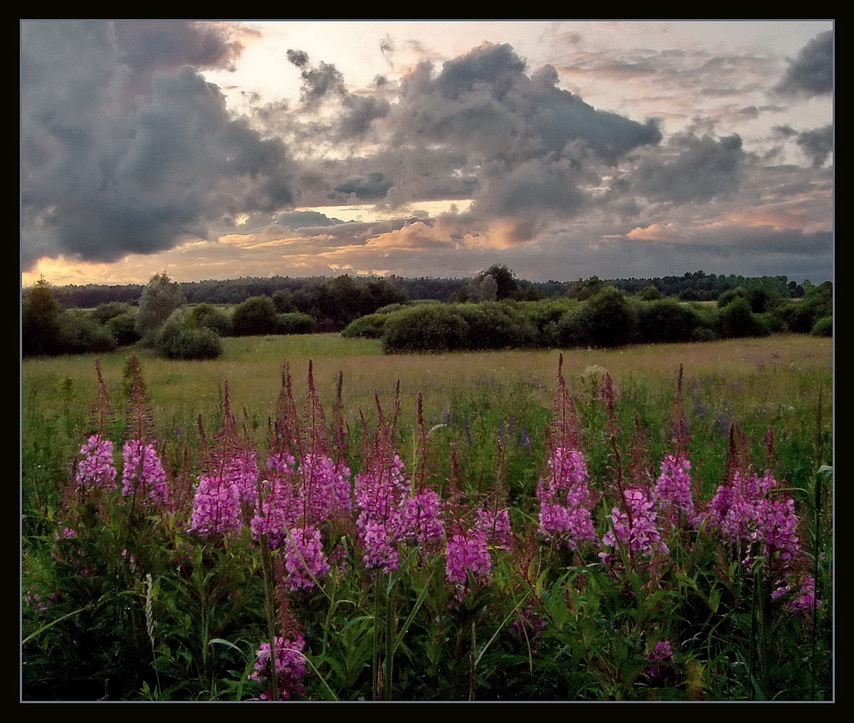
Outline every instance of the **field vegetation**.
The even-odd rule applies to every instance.
[[[22,697],[26,700],[833,700],[833,345],[828,337],[791,332],[682,343],[622,344],[606,348],[529,348],[389,354],[385,339],[331,333],[216,336],[223,349],[214,359],[166,359],[156,346],[115,347],[92,354],[40,355],[24,358],[22,370]],[[542,328],[564,316],[543,314]]]

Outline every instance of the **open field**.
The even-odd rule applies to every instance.
[[[822,595],[819,626],[756,601],[765,579],[751,573],[702,532],[673,528],[666,536],[671,555],[664,567],[604,567],[593,549],[561,550],[537,536],[539,482],[548,474],[546,432],[555,411],[560,351],[509,351],[420,355],[383,355],[376,341],[346,339],[333,335],[224,338],[225,354],[213,361],[167,361],[136,351],[157,440],[172,479],[187,471],[196,482],[201,455],[199,421],[210,436],[223,421],[223,382],[238,425],[263,457],[287,361],[297,408],[303,409],[309,363],[327,422],[332,423],[340,374],[346,461],[354,475],[368,464],[362,434],[377,427],[375,394],[388,418],[399,382],[400,418],[394,442],[410,475],[423,458],[418,450],[417,398],[422,394],[430,484],[458,515],[461,494],[472,507],[502,487],[520,548],[492,547],[492,577],[458,609],[443,584],[445,552],[423,561],[414,548],[384,585],[377,585],[376,571],[361,570],[352,530],[340,537],[348,552],[319,588],[289,594],[293,612],[305,627],[307,657],[315,667],[305,674],[307,699],[454,699],[470,697],[521,699],[827,699],[833,696],[830,680],[832,484],[818,469],[833,462],[833,340],[796,334],[688,344],[563,351],[562,373],[572,398],[591,485],[605,498],[590,514],[601,535],[606,528],[619,477],[655,480],[663,455],[672,453],[671,422],[682,367],[681,405],[697,505],[705,505],[725,479],[734,428],[744,433],[745,462],[760,472],[768,465],[798,514],[805,559],[820,549],[810,568]],[[265,558],[243,536],[228,543],[186,534],[188,515],[143,518],[117,494],[105,511],[113,522],[93,518],[87,535],[79,524],[81,546],[104,571],[81,582],[69,566],[55,563],[54,535],[68,513],[67,490],[99,388],[94,355],[24,360],[22,372],[22,487],[25,585],[45,596],[47,588],[61,589],[55,609],[26,610],[28,682],[33,695],[70,695],[77,685],[73,672],[77,642],[104,647],[110,641],[130,656],[128,674],[93,667],[87,680],[112,681],[119,697],[135,699],[244,699],[260,692],[243,686],[272,613],[264,607]],[[130,350],[117,351],[98,360],[116,420],[110,431],[117,444],[124,438]],[[653,683],[643,668],[657,634],[675,642],[677,676]],[[544,625],[539,644],[519,643],[510,622],[523,609]],[[111,635],[116,625],[138,626],[138,640],[119,644]],[[205,577],[175,577],[191,557]],[[245,608],[233,618],[225,613],[234,597],[246,596]],[[341,530],[324,525],[328,555]],[[128,593],[154,609],[126,607]],[[156,663],[144,658],[158,643]],[[122,562],[129,549],[140,564]]]

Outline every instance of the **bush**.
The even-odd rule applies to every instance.
[[[192,325],[201,328],[208,328],[215,332],[221,337],[231,335],[232,331],[232,318],[226,313],[212,304],[208,303],[201,303],[191,307],[188,312],[188,322]]]
[[[644,343],[671,343],[695,340],[697,331],[703,327],[703,321],[699,314],[691,307],[674,299],[663,299],[646,303],[637,304],[637,317],[638,341]]]
[[[464,304],[457,306],[456,310],[469,326],[464,347],[472,350],[528,347],[535,343],[537,336],[537,330],[515,307],[503,302],[485,302],[477,304]]]
[[[276,329],[275,333],[284,335],[291,334],[308,334],[315,331],[317,324],[316,320],[311,316],[305,313],[300,312],[280,313],[277,318]]]
[[[816,321],[811,331],[811,334],[817,336],[822,336],[833,337],[833,323],[832,316],[825,316]]]
[[[278,318],[279,313],[271,297],[262,296],[255,296],[247,299],[235,308],[232,315],[232,328],[235,336],[265,335],[277,334]]]
[[[131,311],[132,307],[128,304],[123,302],[108,302],[98,306],[91,312],[91,316],[97,321],[102,324],[106,324],[112,319]]]
[[[188,322],[187,315],[181,310],[176,310],[161,327],[156,334],[154,340],[154,348],[163,356],[170,359],[211,359],[219,357],[223,352],[221,338],[210,328],[195,326]]]
[[[469,325],[455,308],[443,304],[414,306],[388,315],[383,336],[383,347],[386,352],[421,351],[449,351],[467,348]]]
[[[77,309],[65,311],[61,314],[58,321],[57,342],[57,352],[67,354],[100,353],[112,351],[118,346],[116,338],[107,327],[97,322],[86,312]]]
[[[136,328],[136,312],[132,307],[128,307],[127,311],[111,318],[106,322],[106,326],[114,336],[119,346],[126,346],[137,342],[140,338],[139,334]]]
[[[738,297],[719,312],[718,325],[720,335],[724,338],[733,338],[755,336],[766,336],[769,332],[767,326],[763,325],[759,317],[752,312],[748,300],[743,297]]]
[[[42,278],[25,294],[22,303],[22,351],[24,356],[51,354],[58,353],[59,318],[62,310],[51,289],[51,285]]]
[[[637,322],[635,309],[628,301],[622,291],[612,287],[606,287],[589,299],[583,308],[583,312],[586,317],[586,322],[590,346],[607,348],[621,346],[629,343],[634,340]]]
[[[390,314],[377,312],[377,313],[366,315],[355,320],[342,330],[341,335],[346,338],[365,338],[376,339],[382,337],[385,329],[386,321],[390,318]]]

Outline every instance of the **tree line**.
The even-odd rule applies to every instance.
[[[604,281],[595,276],[573,282],[532,282],[519,279],[505,265],[495,264],[469,279],[417,279],[340,276],[297,279],[278,277],[178,283],[164,274],[155,274],[146,286],[52,286],[44,278],[22,293],[22,354],[28,356],[101,352],[136,343],[155,349],[168,358],[214,358],[222,352],[221,337],[342,331],[345,335],[383,337],[387,351],[530,346],[612,346],[635,341],[677,341],[737,335],[759,335],[776,331],[832,333],[832,284],[791,283],[786,277],[709,276],[700,271],[677,277]],[[716,301],[716,311],[684,303],[698,301]]]

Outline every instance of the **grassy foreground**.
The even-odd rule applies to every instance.
[[[428,431],[430,481],[444,500],[460,493],[473,507],[501,483],[521,547],[511,556],[494,551],[491,583],[455,606],[443,584],[442,555],[423,561],[414,549],[388,577],[358,569],[357,553],[318,586],[288,596],[291,613],[304,625],[308,669],[299,696],[308,699],[556,699],[561,700],[690,699],[830,699],[831,561],[830,486],[817,470],[832,463],[833,340],[800,335],[564,353],[562,371],[578,417],[578,433],[591,477],[606,497],[593,513],[597,528],[607,528],[615,469],[626,473],[642,439],[646,466],[653,479],[672,441],[669,433],[680,365],[683,370],[681,397],[697,500],[709,500],[726,477],[734,427],[744,433],[745,454],[760,472],[768,462],[798,509],[805,554],[821,553],[817,569],[823,604],[814,618],[798,619],[762,602],[765,582],[759,571],[739,573],[739,558],[675,530],[668,539],[674,561],[664,574],[639,567],[604,569],[592,549],[567,550],[536,537],[538,484],[547,470],[546,430],[553,420],[559,352],[515,351],[414,356],[382,355],[378,342],[316,335],[225,339],[222,359],[200,362],[164,361],[137,351],[154,431],[167,467],[177,476],[188,458],[195,476],[203,452],[199,424],[211,435],[223,424],[223,382],[237,422],[259,450],[267,445],[287,361],[299,410],[303,405],[310,359],[319,402],[330,422],[339,399],[353,475],[370,459],[362,446],[365,433],[377,428],[377,399],[388,414],[399,384],[400,417],[393,442],[413,475]],[[156,518],[111,502],[112,527],[96,521],[81,546],[102,568],[99,576],[81,581],[72,566],[51,562],[72,473],[99,389],[94,356],[25,360],[22,375],[22,479],[25,636],[25,697],[70,697],[110,683],[109,697],[128,699],[257,699],[263,689],[246,680],[271,621],[282,617],[265,606],[264,587],[274,576],[254,546],[183,538],[186,520]],[[123,413],[129,397],[128,350],[100,357],[105,389],[116,414],[112,432],[118,441],[127,433]],[[133,661],[125,672],[74,657],[106,646]],[[177,558],[183,578],[153,553],[155,542]],[[655,658],[656,642],[673,637],[677,652]],[[59,594],[55,606],[32,606],[33,595]],[[521,558],[527,556],[531,587],[519,586]],[[120,626],[130,625],[138,639],[122,642],[115,637]],[[145,563],[121,561],[133,541]],[[139,540],[148,526],[163,538]],[[416,415],[418,394],[423,398],[422,426]],[[663,660],[654,675],[643,662]],[[74,677],[75,666],[85,670],[86,684]],[[607,379],[613,414],[602,391]]]

